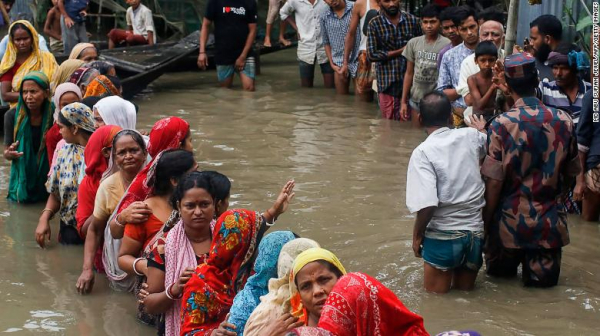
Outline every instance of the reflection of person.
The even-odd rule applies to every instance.
[[[48,195],[44,186],[49,170],[49,162],[47,158],[46,144],[43,140],[53,122],[53,112],[50,100],[49,80],[42,72],[31,72],[23,78],[23,82],[17,107],[5,113],[4,118],[4,142],[5,146],[4,157],[12,162],[10,176],[8,199],[14,201],[22,203],[37,202],[46,199]]]
[[[58,0],[58,7],[61,13],[61,21],[62,39],[64,46],[64,53],[70,53],[74,46],[79,43],[88,42],[89,40],[86,29],[85,23],[87,14],[86,10],[89,2],[89,0]]]
[[[424,258],[424,286],[427,291],[438,293],[446,293],[452,288],[463,290],[473,289],[477,274],[483,263],[482,255],[483,239],[483,223],[481,211],[485,203],[484,198],[485,187],[480,172],[480,161],[485,155],[486,135],[471,128],[451,129],[451,107],[449,99],[442,93],[435,91],[425,95],[421,101],[420,121],[428,134],[427,139],[414,150],[411,156],[407,173],[406,204],[411,213],[417,212],[413,235],[413,248],[415,256]],[[447,156],[452,152],[452,157]]]
[[[561,266],[562,247],[570,243],[567,227],[567,215],[561,199],[580,170],[573,121],[566,112],[548,107],[534,96],[539,80],[534,58],[529,53],[516,53],[505,59],[505,79],[515,103],[513,109],[500,115],[490,123],[488,134],[488,151],[480,172],[486,179],[484,217],[486,233],[486,271],[490,276],[511,277],[516,276],[518,266],[522,264],[522,279],[525,286],[550,287],[557,285]]]
[[[127,0],[127,2],[130,6],[126,12],[127,30],[117,29],[113,29],[108,33],[109,41],[109,49],[112,49],[119,45],[125,43],[129,46],[140,45],[144,45],[146,44],[151,46],[156,43],[156,38],[153,20],[152,11],[141,3],[141,0]]]
[[[19,98],[19,92],[21,88],[21,83],[24,76],[33,71],[41,71],[50,79],[58,66],[52,54],[39,48],[38,34],[34,27],[28,21],[20,20],[13,23],[9,29],[9,40],[6,51],[0,65],[0,81],[2,84],[1,90],[2,100],[11,104],[11,107],[15,107]]]

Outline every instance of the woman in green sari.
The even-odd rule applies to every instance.
[[[53,109],[51,105],[48,77],[43,72],[35,71],[26,75],[23,79],[16,108],[5,113],[4,120],[4,140],[5,146],[4,157],[12,162],[8,195],[8,199],[21,203],[29,203],[41,201],[47,199],[48,195],[46,191],[45,184],[49,170],[49,165],[47,157],[45,136],[53,121]]]

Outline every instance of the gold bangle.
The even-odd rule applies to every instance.
[[[48,212],[47,211],[51,213],[50,218],[51,219],[53,218],[55,214],[54,210],[53,210],[49,208],[44,208],[41,213],[43,215],[44,212]]]

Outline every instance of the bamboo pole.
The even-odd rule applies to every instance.
[[[518,16],[519,0],[510,0],[508,12],[507,33],[506,31],[505,44],[504,49],[507,55],[512,55],[513,47],[516,43],[517,28],[518,20]]]
[[[6,26],[9,26],[10,24],[10,18],[7,12],[3,2],[1,0],[0,3],[0,10],[1,14],[4,19]]]

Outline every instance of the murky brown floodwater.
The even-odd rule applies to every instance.
[[[475,329],[486,335],[585,335],[600,334],[600,262],[598,256],[600,241],[600,225],[570,219],[571,245],[565,248],[560,285],[550,290],[524,289],[517,279],[506,281],[488,278],[481,271],[476,290],[470,293],[456,292],[443,296],[428,294],[422,290],[422,260],[413,257],[411,246],[413,220],[405,206],[405,184],[407,163],[411,152],[426,136],[423,132],[395,122],[390,123],[379,118],[375,104],[355,104],[353,97],[335,97],[333,90],[323,90],[319,81],[316,89],[300,89],[294,50],[263,58],[263,74],[259,77],[256,94],[215,88],[216,76],[214,72],[167,75],[153,87],[155,92],[137,100],[141,108],[138,125],[139,129],[148,129],[159,118],[173,114],[187,119],[192,125],[197,158],[203,169],[219,170],[233,179],[232,206],[263,209],[270,205],[281,185],[291,177],[297,181],[297,197],[290,211],[278,221],[276,229],[290,229],[304,236],[315,239],[338,255],[350,271],[362,271],[377,277],[394,290],[409,308],[423,315],[427,329],[431,334],[450,329]],[[8,204],[4,197],[8,185],[9,165],[1,159],[0,174],[0,256],[0,331],[23,333],[39,332],[74,335],[151,335],[154,331],[137,323],[134,317],[135,303],[132,295],[112,292],[103,276],[98,276],[93,294],[83,297],[75,292],[75,283],[82,266],[82,247],[62,247],[55,243],[47,250],[39,249],[34,240],[34,232],[42,205],[28,206]],[[54,240],[57,230],[54,222]]]

